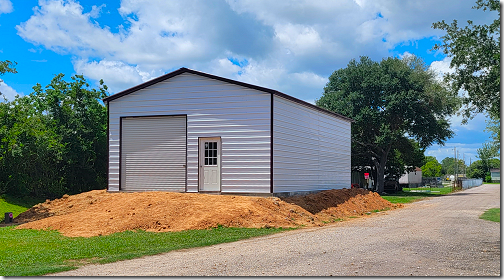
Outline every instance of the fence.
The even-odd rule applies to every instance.
[[[441,188],[443,187],[443,185],[440,177],[438,180],[438,177],[422,177],[422,181],[421,185],[424,186],[428,186],[434,188],[438,187]]]
[[[483,184],[483,180],[481,179],[466,179],[462,180],[458,180],[461,181],[461,185],[462,189],[466,189],[471,188],[477,186],[479,186]]]

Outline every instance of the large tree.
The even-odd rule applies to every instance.
[[[107,114],[106,107],[101,103],[101,99],[107,97],[107,87],[101,79],[99,89],[91,88],[82,75],[73,75],[70,82],[63,80],[64,74],[59,74],[54,77],[49,85],[44,88],[39,84],[33,87],[34,91],[30,96],[35,100],[37,110],[45,114],[48,127],[61,137],[64,148],[62,160],[62,173],[65,179],[66,186],[68,193],[78,193],[94,189],[106,188],[107,169]]]
[[[427,156],[426,159],[426,163],[421,167],[422,171],[422,176],[425,177],[439,177],[443,174],[441,173],[442,169],[442,166],[435,157],[431,156]]]
[[[442,50],[447,56],[452,58],[450,66],[455,72],[445,75],[445,80],[450,83],[452,90],[456,93],[462,89],[467,92],[467,96],[464,100],[465,108],[464,112],[465,120],[470,117],[475,113],[484,112],[488,112],[492,118],[500,120],[500,4],[498,0],[478,0],[472,9],[482,9],[490,12],[489,17],[494,18],[493,22],[490,24],[475,25],[471,20],[467,20],[467,25],[463,27],[459,26],[456,19],[450,25],[444,21],[433,23],[432,27],[446,31],[446,35],[441,37],[443,43],[434,45],[434,50]]]
[[[442,144],[453,135],[447,118],[458,109],[458,101],[456,96],[450,93],[436,80],[434,75],[419,58],[411,56],[403,59],[393,58],[384,59],[380,62],[373,61],[367,57],[361,57],[359,61],[351,60],[347,67],[336,71],[330,76],[322,97],[316,101],[318,106],[342,114],[355,120],[352,126],[352,155],[362,157],[361,162],[371,162],[376,169],[377,188],[378,192],[383,192],[385,175],[387,164],[395,148],[408,142],[413,138],[418,144],[420,149],[424,149],[434,143]]]

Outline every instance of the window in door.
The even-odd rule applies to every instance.
[[[205,166],[208,166],[217,165],[217,142],[205,142],[204,146],[205,152],[205,157],[204,162],[205,160]]]

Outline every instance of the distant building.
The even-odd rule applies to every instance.
[[[500,169],[498,168],[492,168],[491,170],[490,168],[491,178],[492,182],[499,182],[500,184]]]
[[[416,167],[414,171],[403,174],[399,179],[399,183],[402,187],[411,188],[420,187],[422,183],[422,172],[421,168],[417,167]]]

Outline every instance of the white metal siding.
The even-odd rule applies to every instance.
[[[162,117],[122,118],[121,141],[121,184],[120,189],[124,191],[142,191],[146,190],[155,191],[172,191],[185,192],[186,182],[186,116],[166,116]]]
[[[422,181],[422,171],[413,171],[402,175],[399,179],[399,184],[420,184]]]
[[[273,109],[273,177],[274,184],[273,189],[274,193],[349,188],[351,184],[351,139],[350,122],[323,112],[317,111],[281,97],[274,96]]]
[[[172,115],[187,114],[187,192],[198,192],[198,137],[215,137],[220,136],[222,140],[222,181],[221,192],[270,193],[270,112],[271,94],[188,73],[184,73],[109,102],[109,191],[119,191],[119,120],[121,116]]]

